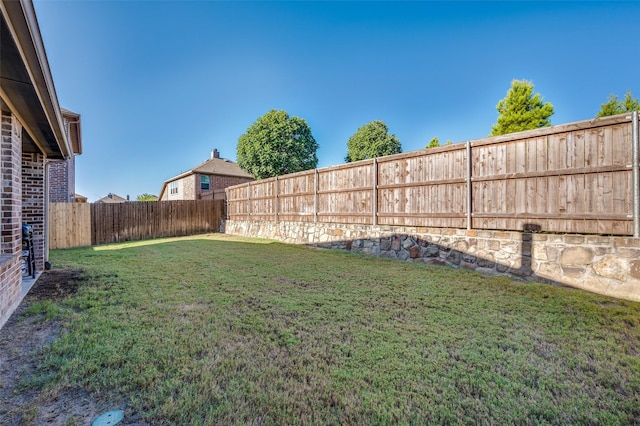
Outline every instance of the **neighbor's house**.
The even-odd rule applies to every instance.
[[[46,195],[48,187],[47,182],[52,161],[72,159],[74,152],[73,146],[80,143],[79,134],[74,136],[64,124],[63,115],[59,104],[32,2],[28,0],[0,1],[0,99],[1,133],[0,165],[2,180],[2,192],[0,198],[0,208],[2,215],[0,239],[0,327],[4,324],[24,296],[28,285],[23,290],[21,265],[22,247],[22,224],[32,225],[36,270],[42,271],[47,255],[48,199]]]
[[[61,108],[63,123],[68,140],[72,143],[73,156],[65,160],[52,162],[49,166],[49,202],[86,202],[87,198],[75,193],[75,156],[82,154],[81,125],[81,119],[80,115],[71,111]]]
[[[79,203],[87,203],[88,201],[88,197],[82,195],[77,193],[75,193],[74,198],[74,202]]]
[[[124,203],[129,201],[128,197],[128,195],[126,199],[122,197],[117,195],[118,194],[109,193],[107,196],[103,197],[96,201],[94,202],[97,203]]]
[[[199,165],[164,182],[159,197],[159,201],[184,200],[213,199],[220,197],[224,198],[224,193],[221,191],[230,186],[231,186],[255,180],[251,175],[243,170],[235,163],[227,159],[221,158],[217,149],[213,149],[209,159]]]

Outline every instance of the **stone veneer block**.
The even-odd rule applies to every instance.
[[[636,260],[632,262],[631,262],[629,270],[630,270],[630,273],[629,273],[632,278],[640,280],[640,260]]]
[[[587,265],[592,263],[594,256],[594,252],[591,248],[579,246],[575,247],[571,247],[565,248],[562,252],[561,258],[561,262],[562,266],[574,266]]]
[[[565,243],[570,244],[581,244],[585,243],[585,236],[579,235],[566,235],[565,238]]]
[[[620,237],[614,237],[614,243],[616,247],[640,247],[640,238]]]
[[[615,256],[610,255],[593,264],[592,268],[597,275],[602,277],[615,279],[620,281],[624,281],[626,277],[626,272],[629,267],[628,262]]]
[[[617,249],[617,252],[618,256],[631,259],[636,259],[640,258],[640,249],[630,248],[625,247],[621,247]]]

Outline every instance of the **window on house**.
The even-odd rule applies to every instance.
[[[170,194],[177,194],[178,192],[178,182],[176,181],[172,181],[174,182],[170,182],[169,186],[170,192]]]
[[[200,177],[201,185],[201,190],[209,190],[210,188],[210,176],[202,176]]]

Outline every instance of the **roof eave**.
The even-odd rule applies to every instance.
[[[7,2],[1,1],[0,6],[0,12],[12,36],[19,55],[21,57],[29,77],[28,88],[38,101],[39,105],[30,105],[21,108],[18,104],[11,102],[11,95],[2,91],[2,95],[13,114],[17,116],[42,153],[48,157],[55,158],[70,158],[72,154],[71,146],[65,135],[62,117],[59,104],[34,8],[32,1],[13,1]],[[38,125],[39,121],[46,122],[50,132],[50,136],[44,135]]]
[[[73,153],[78,155],[82,154],[82,143],[81,120],[81,115],[73,112],[64,108],[61,108],[63,118],[67,120],[69,128],[69,137],[72,150]]]

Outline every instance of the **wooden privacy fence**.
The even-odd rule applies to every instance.
[[[49,214],[49,243],[51,249],[75,247],[166,237],[179,236],[218,231],[224,215],[224,200],[189,200],[185,201],[142,202],[84,204],[80,203],[50,203]]]
[[[82,247],[91,245],[91,205],[86,203],[49,203],[49,248],[54,249],[61,248]]]
[[[229,220],[305,221],[360,224],[512,230],[532,229],[551,232],[633,235],[638,231],[638,198],[638,136],[637,113],[574,123],[351,163],[272,178],[227,188],[227,207]]]

